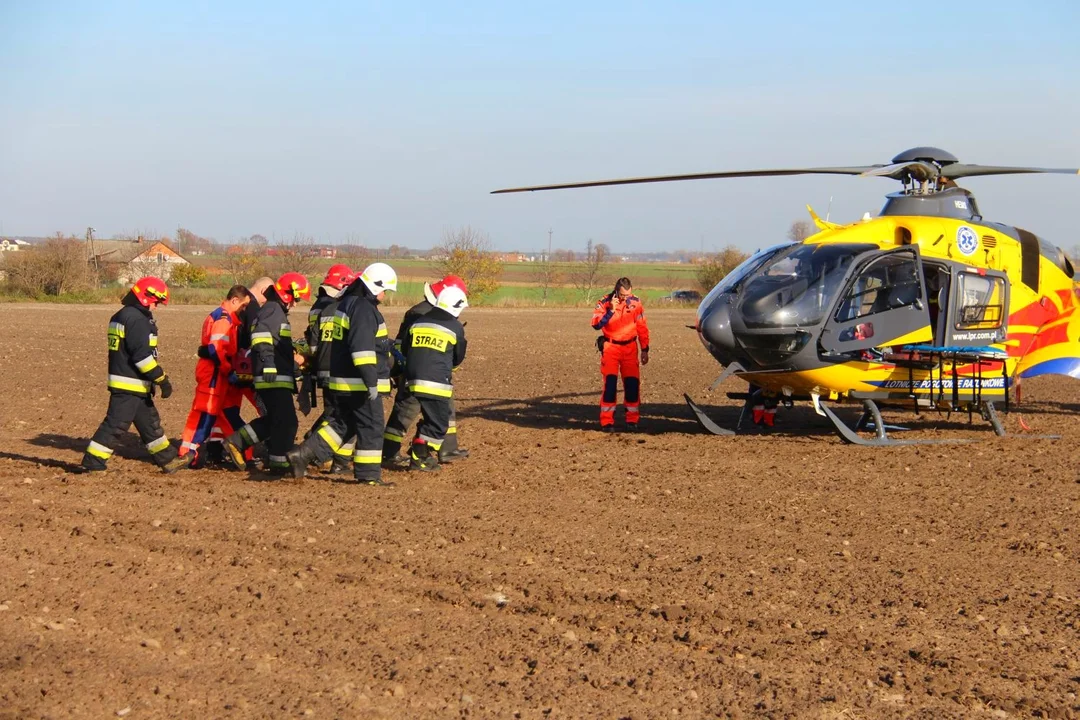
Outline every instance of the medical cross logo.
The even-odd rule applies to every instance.
[[[967,226],[962,226],[957,230],[956,239],[956,244],[961,253],[967,256],[972,255],[978,248],[979,241],[977,235],[973,229]]]

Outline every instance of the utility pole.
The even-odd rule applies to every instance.
[[[100,271],[98,257],[94,247],[94,241],[93,234],[95,231],[93,227],[88,227],[86,231],[86,237],[88,257],[88,261],[92,260],[95,272],[95,283],[100,282]]]
[[[552,241],[553,229],[549,228],[548,235],[549,236],[547,253],[546,262],[551,262],[552,248]]]

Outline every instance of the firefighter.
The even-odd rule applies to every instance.
[[[239,320],[238,315],[249,302],[248,289],[241,285],[231,287],[221,305],[210,313],[204,321],[196,366],[196,390],[191,409],[183,432],[178,456],[166,466],[166,472],[174,472],[184,467],[199,468],[206,464],[205,452],[202,448],[209,438],[218,418],[222,413],[225,399],[229,386],[228,378],[231,373],[236,350],[236,340]]]
[[[353,457],[353,475],[358,482],[370,485],[392,485],[381,480],[383,409],[381,395],[390,391],[390,343],[384,319],[378,307],[386,292],[397,290],[397,274],[386,263],[374,263],[366,268],[345,292],[335,314],[330,355],[330,374],[327,383],[334,412],[329,421],[308,437],[288,458],[294,477],[303,478],[308,465],[314,462],[321,463],[332,458],[347,439],[356,436],[356,446]]]
[[[398,454],[405,436],[420,415],[421,409],[419,400],[410,392],[406,383],[399,381],[392,411],[383,435],[383,466],[390,469],[406,469],[410,463],[410,457]],[[424,299],[406,312],[395,340],[395,358],[399,359],[395,372],[400,375],[404,372],[402,344],[408,338],[408,328],[421,317],[427,314],[436,306],[438,294],[447,286],[456,286],[467,295],[466,285],[463,279],[455,275],[448,275],[434,284],[424,283]],[[438,452],[440,464],[468,457],[469,451],[459,447],[454,402],[451,397],[449,411],[449,425],[446,436]]]
[[[457,285],[445,285],[439,293],[435,307],[410,325],[403,343],[405,358],[405,377],[408,390],[419,402],[422,418],[410,451],[410,470],[435,471],[440,469],[440,450],[449,429],[453,389],[452,372],[465,358],[467,344],[463,326],[457,318],[468,305],[466,293]]]
[[[617,281],[612,293],[604,296],[597,304],[592,317],[592,327],[603,332],[597,339],[597,346],[601,353],[601,371],[603,386],[600,407],[601,429],[607,432],[614,432],[614,414],[617,403],[618,376],[622,374],[627,430],[635,430],[640,420],[640,376],[638,350],[640,344],[640,365],[649,364],[649,333],[641,300],[633,294],[631,281],[623,276]]]
[[[297,302],[310,297],[310,284],[303,274],[287,271],[265,293],[266,302],[261,306],[251,329],[251,350],[253,383],[257,397],[265,408],[265,414],[235,432],[225,440],[225,449],[238,467],[245,467],[244,451],[261,440],[265,443],[268,456],[267,468],[271,474],[280,475],[289,469],[287,454],[294,444],[298,423],[293,396],[296,392],[295,358],[288,312]]]
[[[144,277],[137,280],[122,301],[123,307],[110,318],[108,329],[108,386],[110,398],[107,414],[87,446],[82,461],[84,472],[104,471],[113,451],[113,444],[118,435],[128,430],[133,422],[154,463],[163,468],[176,457],[176,451],[163,430],[153,399],[156,390],[160,389],[162,398],[167,399],[172,393],[171,382],[158,361],[158,337],[152,310],[160,304],[168,304],[169,292],[166,282],[156,277]]]
[[[336,264],[329,269],[319,289],[308,315],[308,326],[306,334],[312,357],[311,362],[312,369],[306,380],[322,390],[323,412],[313,425],[309,435],[327,423],[334,413],[333,398],[327,386],[330,375],[330,353],[333,337],[333,319],[342,299],[343,292],[356,278],[354,271],[345,264]],[[345,442],[335,453],[330,470],[334,474],[352,473],[354,442]],[[309,381],[312,373],[316,376]]]

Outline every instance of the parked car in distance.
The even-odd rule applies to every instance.
[[[698,291],[692,290],[677,290],[668,295],[660,298],[661,302],[681,303],[685,304],[692,303],[699,303],[703,297]]]

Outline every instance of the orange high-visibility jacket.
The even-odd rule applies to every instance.
[[[215,388],[219,383],[219,378],[226,378],[232,370],[233,361],[237,346],[238,318],[220,307],[210,313],[204,321],[201,336],[201,343],[206,349],[205,353],[210,357],[200,357],[196,367],[196,379],[201,389]]]
[[[602,331],[607,339],[621,345],[628,344],[636,338],[644,351],[649,350],[649,330],[644,315],[643,305],[638,297],[631,295],[616,310],[613,304],[611,294],[602,297],[594,309],[592,321],[593,328]]]

